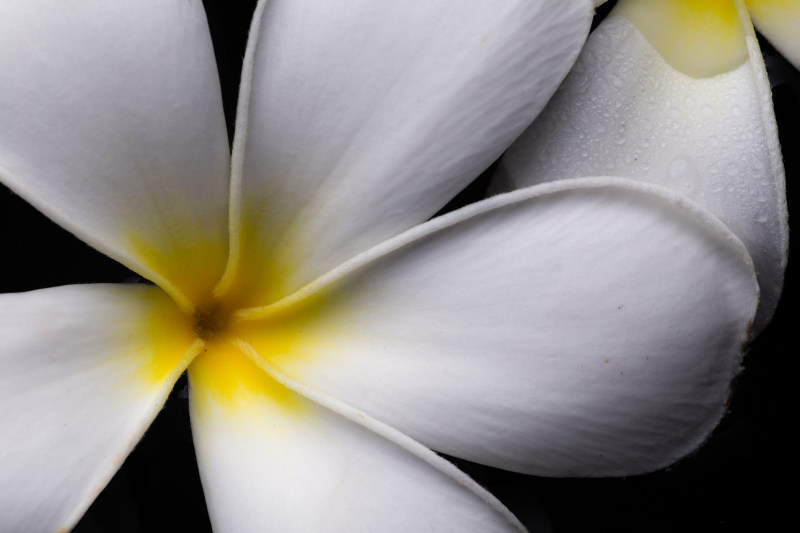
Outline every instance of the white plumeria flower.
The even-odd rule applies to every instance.
[[[745,244],[757,270],[761,294],[754,330],[759,332],[771,318],[780,296],[788,248],[788,229],[783,165],[765,66],[749,15],[750,9],[760,28],[796,65],[800,64],[800,2],[795,0],[701,0],[689,2],[678,0],[622,0],[590,38],[574,68],[545,111],[502,159],[494,184],[494,191],[583,176],[621,176],[663,186],[699,204],[728,226]]]
[[[0,297],[0,531],[49,531],[73,526],[152,421],[178,377],[188,368],[195,447],[212,524],[218,531],[513,530],[522,526],[498,501],[428,448],[509,470],[544,475],[629,475],[663,467],[696,448],[720,418],[757,303],[758,287],[748,251],[736,235],[701,207],[657,186],[623,179],[564,181],[510,193],[426,222],[448,199],[495,159],[540,111],[578,54],[592,17],[590,0],[438,2],[409,6],[367,1],[261,1],[257,7],[244,65],[233,152],[230,158],[206,21],[199,2],[56,0],[16,0],[0,3],[0,180],[63,226],[156,285],[81,285]]]
[[[783,171],[769,89],[752,23],[796,66],[800,66],[800,2],[639,2],[622,0],[590,38],[574,68],[541,115],[501,159],[491,190],[495,192],[583,176],[622,176],[669,188],[714,213],[744,241],[754,259],[762,286],[762,298],[753,331],[761,331],[770,319],[781,292],[788,234]],[[697,515],[703,512],[709,528],[719,527],[725,518],[737,528],[746,517],[763,529],[770,529],[763,520],[765,510],[773,508],[782,490],[772,485],[784,467],[785,457],[780,451],[783,405],[791,405],[794,384],[780,370],[797,349],[788,335],[776,339],[774,326],[747,363],[758,375],[743,375],[738,414],[719,437],[715,464],[709,468],[710,451],[698,460],[708,469],[691,479],[674,472],[658,478],[666,486],[639,499],[626,497],[647,485],[631,483],[628,487],[601,485],[611,495],[600,502],[628,501],[621,514],[646,501],[668,512],[671,519],[658,523],[667,529],[704,528]],[[794,103],[794,125],[789,117],[782,135],[787,160],[797,161],[799,108]],[[696,501],[697,509],[679,519],[681,504]],[[784,305],[781,325],[791,332],[793,319]],[[737,497],[741,486],[759,486],[761,490]],[[631,521],[619,521],[613,529],[632,530]],[[765,382],[754,393],[753,379]],[[679,490],[695,496],[677,497]]]

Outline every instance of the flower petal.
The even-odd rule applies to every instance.
[[[693,78],[674,69],[645,38],[635,24],[613,13],[591,36],[574,69],[543,113],[509,150],[501,162],[494,186],[497,191],[565,178],[604,175],[617,175],[663,185],[703,206],[720,219],[744,242],[755,264],[762,294],[755,329],[760,330],[771,318],[780,295],[787,258],[788,234],[784,173],[768,82],[751,26],[745,36],[749,60],[730,71],[709,78]]]
[[[630,20],[672,68],[691,77],[708,77],[733,70],[747,60],[748,53],[745,38],[746,31],[740,19],[741,0],[696,0],[689,2],[682,0],[619,0],[612,12]]]
[[[211,520],[216,531],[290,531],[294,532],[353,531],[508,531],[524,529],[502,505],[450,464],[418,444],[353,409],[315,395],[314,402],[283,385],[254,364],[233,345],[215,345],[189,366],[192,425],[197,456]],[[326,406],[316,404],[322,398]],[[301,388],[301,393],[315,393]]]
[[[57,0],[4,0],[0,5],[0,180],[47,215],[92,245],[164,287],[188,307],[187,301],[210,289],[222,273],[227,253],[228,146],[213,52],[201,3],[118,0],[113,2],[82,0],[67,4]]]
[[[586,37],[593,8],[588,0],[517,0],[500,4],[487,0],[423,2],[411,8],[404,3],[363,0],[262,1],[257,8],[245,62],[234,146],[233,214],[238,212],[240,228],[232,233],[232,247],[240,249],[238,283],[247,303],[263,305],[289,293],[360,252],[429,218],[500,155],[541,109],[571,65]]]
[[[93,285],[62,287],[25,293],[0,295],[0,441],[0,531],[62,531],[72,527],[115,472],[160,409],[174,383],[193,354],[192,330],[181,326],[182,316],[169,298],[158,288],[142,285]]]
[[[796,68],[800,69],[800,35],[797,34],[800,27],[800,0],[745,0],[749,12],[757,28]]]
[[[748,327],[756,306],[758,289],[748,255],[740,241],[708,213],[665,189],[631,180],[588,178],[553,183],[497,197],[433,221],[361,256],[283,302],[239,317],[260,320],[241,333],[268,361],[294,379],[342,399],[438,451],[507,469],[543,475],[607,476],[637,474],[668,465],[699,446],[724,413],[730,381],[738,369]]]

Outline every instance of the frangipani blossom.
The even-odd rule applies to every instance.
[[[789,245],[784,173],[770,91],[763,60],[748,12],[751,8],[760,28],[791,60],[800,52],[800,2],[779,0],[743,1],[621,0],[587,42],[574,68],[544,112],[503,157],[493,187],[497,191],[574,177],[606,175],[625,177],[664,186],[706,208],[728,226],[746,245],[757,270],[761,294],[754,330],[759,332],[771,318],[780,296]]]
[[[661,2],[652,13],[653,2],[620,2],[589,39],[575,67],[542,114],[501,160],[491,189],[495,192],[571,177],[606,174],[646,181],[668,187],[712,210],[748,243],[757,265],[761,262],[762,304],[753,332],[765,327],[780,294],[786,257],[786,225],[783,175],[768,82],[748,14],[756,25],[789,60],[800,51],[798,2],[764,2],[791,32],[792,39],[780,40],[747,2],[748,11],[732,2]],[[649,529],[658,523],[662,530],[747,529],[779,529],[788,515],[782,511],[783,491],[781,480],[793,450],[781,444],[790,432],[782,427],[794,418],[794,373],[785,371],[797,350],[793,336],[797,312],[791,315],[792,293],[784,291],[779,324],[773,324],[746,361],[748,369],[737,381],[740,392],[734,400],[734,411],[711,444],[695,460],[644,481],[584,483],[582,491],[564,486],[560,494],[592,518],[578,522],[591,527],[604,513],[613,530]],[[738,27],[745,44],[745,59],[727,72],[705,75],[683,72],[670,54],[651,43],[645,29],[673,35],[673,43],[685,45],[698,38],[701,47],[692,51],[697,62],[712,60],[715,24],[669,26],[676,16],[665,16],[664,9],[731,10],[743,21]],[[776,88],[776,106],[782,103],[783,121],[781,133],[789,184],[796,183],[800,117],[798,72],[790,72],[790,79],[779,77],[777,82],[794,80],[794,92],[786,85]],[[768,52],[768,65],[775,66],[782,61]],[[650,25],[638,18],[653,15]],[[709,61],[707,68],[721,67]],[[625,501],[618,510],[612,505]]]
[[[591,15],[590,2],[518,2],[499,9],[493,2],[445,3],[413,9],[370,2],[260,2],[245,63],[228,198],[227,146],[210,48],[199,3],[75,2],[66,12],[56,1],[7,2],[0,7],[0,51],[20,42],[31,43],[30,55],[0,54],[8,81],[0,90],[0,178],[52,218],[149,279],[157,286],[69,286],[0,298],[1,400],[3,529],[51,530],[73,524],[144,430],[179,374],[189,366],[193,430],[212,522],[220,531],[386,529],[507,530],[520,526],[496,500],[424,446],[524,473],[601,475],[635,473],[661,467],[695,448],[719,418],[756,303],[757,285],[742,242],[705,211],[655,187],[618,180],[581,180],[513,193],[423,224],[448,198],[494,159],[539,111],[579,50]],[[701,374],[705,398],[692,394]]]

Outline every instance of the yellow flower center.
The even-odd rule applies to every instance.
[[[222,295],[204,297],[193,309],[180,312],[182,325],[179,329],[189,332],[196,351],[188,369],[193,385],[202,388],[204,401],[212,400],[216,407],[230,409],[230,416],[243,410],[256,397],[297,413],[302,411],[300,403],[294,394],[272,378],[259,364],[257,360],[271,364],[276,361],[287,362],[298,356],[297,343],[304,327],[315,316],[307,303],[277,312],[260,312],[258,308],[248,307],[246,291],[231,285]],[[165,368],[176,363],[174,356],[165,354],[164,361],[158,365]],[[241,316],[242,310],[251,311]]]
[[[197,306],[192,319],[194,332],[202,339],[207,341],[217,339],[229,325],[231,320],[231,312],[220,300],[213,298]]]
[[[253,348],[242,349],[238,343],[251,341],[249,333],[252,329],[258,330],[268,326],[264,321],[237,319],[234,314],[242,302],[228,294],[220,298],[209,296],[196,306],[193,313],[183,312],[183,323],[191,327],[196,342],[201,340],[199,352],[188,367],[193,384],[202,388],[204,392],[197,397],[197,401],[213,400],[215,408],[228,408],[231,415],[239,412],[256,396],[280,406],[294,410],[298,409],[297,401],[290,391],[275,381],[251,359],[247,352]]]

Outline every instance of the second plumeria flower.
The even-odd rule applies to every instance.
[[[622,0],[590,37],[575,66],[544,112],[503,157],[494,182],[494,191],[583,176],[619,176],[659,185],[699,204],[721,220],[744,242],[755,264],[762,295],[753,329],[760,332],[772,316],[781,292],[788,247],[788,231],[784,173],[768,79],[749,13],[751,8],[763,31],[791,58],[800,53],[799,33],[786,31],[787,24],[800,28],[800,2],[779,0],[745,2],[737,0]]]

